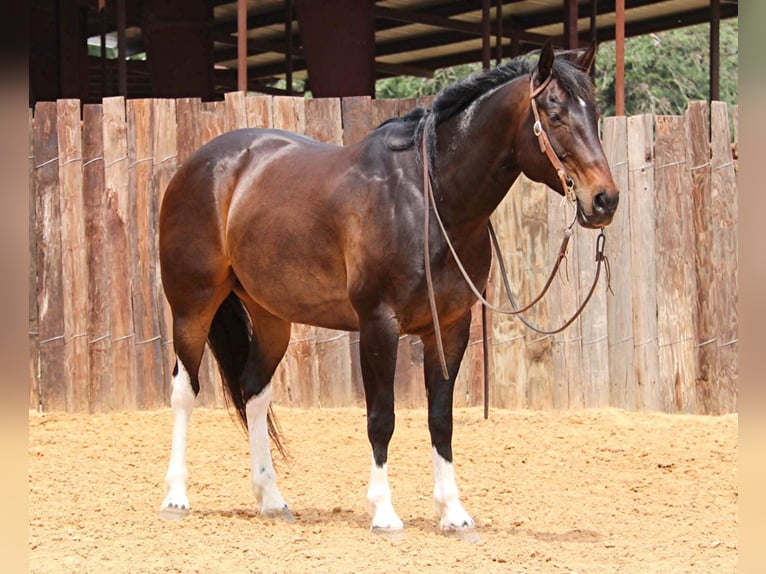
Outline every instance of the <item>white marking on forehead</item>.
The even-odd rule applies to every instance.
[[[582,98],[578,96],[578,101],[582,108],[586,108],[587,106],[587,105],[586,101]]]

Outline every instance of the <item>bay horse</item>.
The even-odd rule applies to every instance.
[[[393,507],[388,478],[388,446],[394,430],[394,378],[399,334],[417,335],[422,341],[434,483],[433,500],[440,527],[446,531],[471,530],[475,522],[459,501],[452,452],[454,382],[468,342],[474,293],[467,286],[440,231],[432,224],[426,241],[423,222],[437,211],[471,280],[481,290],[486,285],[491,259],[488,219],[520,173],[574,199],[580,225],[596,229],[611,223],[619,196],[599,139],[592,83],[588,75],[597,48],[556,53],[548,42],[535,57],[527,55],[457,82],[436,96],[430,110],[418,109],[401,119],[388,120],[353,146],[338,147],[278,129],[242,129],[223,134],[201,147],[175,172],[162,201],[159,228],[161,277],[172,314],[175,361],[171,397],[173,420],[172,445],[161,512],[165,518],[188,514],[186,440],[193,404],[199,389],[198,372],[205,343],[209,344],[220,367],[226,392],[248,431],[254,493],[260,514],[292,520],[292,515],[277,486],[269,437],[281,448],[270,411],[272,396],[271,376],[288,348],[292,322],[358,333],[372,463],[366,497],[373,531],[398,532],[404,525]],[[429,303],[424,254],[427,244],[435,315]],[[424,182],[430,178],[434,204],[426,211]],[[438,349],[441,343],[448,376],[444,376]],[[442,327],[437,338],[434,325],[437,317]]]

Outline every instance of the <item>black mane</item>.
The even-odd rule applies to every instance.
[[[474,74],[447,87],[436,96],[431,109],[437,124],[452,117],[467,108],[473,101],[518,77],[535,72],[537,65],[537,60],[524,55],[487,71]],[[574,51],[557,52],[553,65],[553,75],[570,97],[593,100],[593,86],[589,76],[582,71],[570,57],[575,55]]]
[[[537,72],[537,57],[527,54],[511,60],[487,71],[478,72],[456,82],[440,91],[436,96],[430,109],[416,108],[404,116],[385,120],[378,128],[394,123],[400,125],[399,138],[406,132],[411,135],[407,145],[389,148],[393,150],[409,149],[421,137],[424,129],[428,131],[429,149],[433,149],[435,126],[453,117],[469,107],[471,103],[518,77]],[[590,77],[575,63],[576,51],[561,51],[556,53],[553,63],[552,74],[570,97],[592,101],[594,97],[594,89]],[[430,128],[426,128],[426,123],[430,124]]]

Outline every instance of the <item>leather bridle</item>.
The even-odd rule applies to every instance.
[[[537,136],[541,152],[545,153],[551,163],[556,171],[562,185],[562,189],[569,200],[576,203],[576,197],[574,189],[575,185],[573,180],[567,173],[560,159],[556,153],[545,130],[542,125],[536,101],[536,97],[542,93],[550,83],[552,77],[551,73],[536,89],[534,86],[535,73],[530,76],[530,104],[535,120],[533,127],[533,132]]]

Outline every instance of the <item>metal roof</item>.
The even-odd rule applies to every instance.
[[[375,0],[374,5],[375,29],[376,77],[380,78],[406,74],[428,76],[436,69],[457,64],[482,61],[482,0]],[[293,0],[247,0],[248,79],[250,84],[265,87],[284,77],[289,65],[294,79],[305,80],[307,76],[297,17],[286,18]],[[502,58],[534,49],[550,36],[557,46],[564,46],[565,0],[489,0],[491,27],[492,58],[497,57],[499,40]],[[629,37],[707,22],[711,16],[711,0],[625,0],[625,36]],[[213,14],[212,31],[217,82],[220,91],[236,88],[237,68],[237,0],[210,0]],[[615,35],[615,0],[578,0],[578,33],[582,41],[589,41],[594,33],[598,42],[613,40]],[[129,55],[144,51],[139,13],[129,13],[126,40]],[[738,17],[738,0],[720,0],[720,18]],[[288,29],[292,32],[292,59],[288,65]],[[90,19],[89,30],[97,35],[99,21]],[[89,4],[96,4],[99,0],[88,0]],[[110,37],[116,33],[110,28]],[[499,13],[501,25],[497,26]]]
[[[457,64],[480,61],[482,56],[482,0],[380,0],[375,3],[376,74],[379,78],[400,74],[427,75],[439,68]],[[510,55],[513,37],[518,43],[517,51],[524,52],[537,47],[545,37],[551,37],[557,45],[563,46],[564,22],[564,0],[490,0],[490,17],[495,22],[499,11],[502,15],[501,38],[503,57]],[[286,9],[284,0],[248,0],[248,77],[265,81],[284,77],[286,57]],[[627,37],[707,22],[710,18],[710,0],[625,0],[625,33]],[[237,0],[215,0],[215,60],[220,69],[237,70],[236,34]],[[598,41],[614,40],[615,1],[579,0],[577,29],[583,40],[591,38],[591,17],[595,14],[595,35]],[[307,78],[298,40],[293,42],[293,77],[299,79]],[[721,18],[737,17],[739,3],[735,0],[721,0]],[[494,25],[491,40],[493,58],[497,52],[497,29]],[[297,19],[292,19],[292,33],[298,38],[300,32]]]

